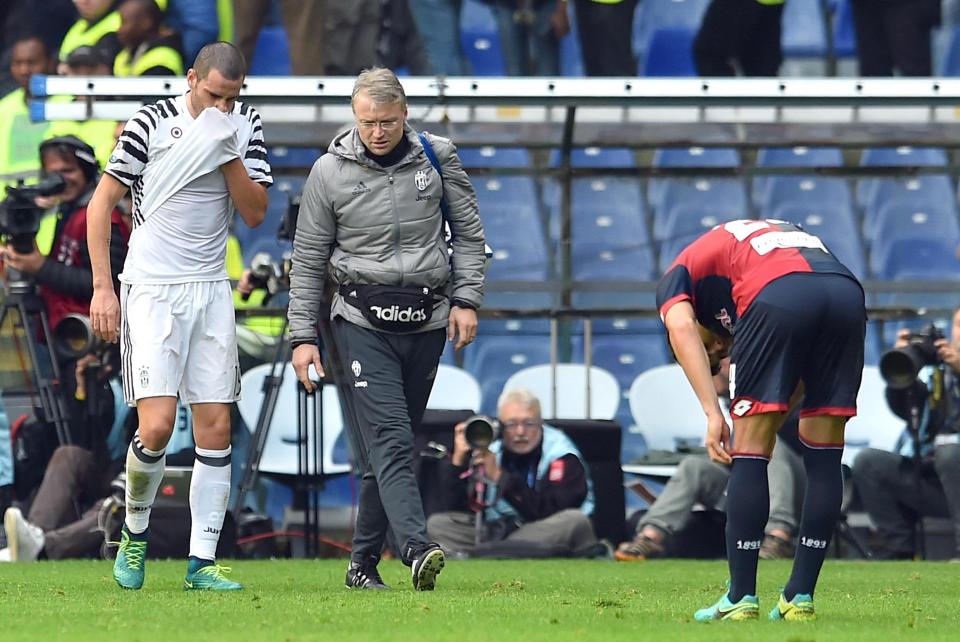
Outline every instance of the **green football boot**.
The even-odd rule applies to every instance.
[[[120,587],[126,589],[137,590],[143,586],[145,574],[146,538],[146,532],[139,535],[129,533],[125,524],[121,531],[121,537],[113,571],[114,578]]]
[[[231,572],[231,568],[212,562],[204,560],[190,559],[186,576],[184,582],[184,590],[232,591],[241,590],[243,585],[226,578],[225,574]]]

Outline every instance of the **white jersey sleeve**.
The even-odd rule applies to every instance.
[[[243,162],[251,179],[268,187],[273,183],[272,172],[267,156],[267,152],[264,141],[262,124],[260,115],[253,107],[243,104],[238,107],[237,111],[247,119],[250,124],[250,133],[246,142],[246,148],[243,154]]]
[[[157,127],[159,121],[155,107],[151,105],[145,105],[127,122],[111,155],[104,171],[130,188],[136,180],[142,173],[147,163],[149,143]]]

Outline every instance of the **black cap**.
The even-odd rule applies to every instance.
[[[68,66],[91,66],[106,65],[107,63],[101,51],[92,46],[87,45],[83,45],[78,47],[68,54],[65,61]]]

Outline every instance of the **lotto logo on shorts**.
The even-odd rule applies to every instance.
[[[745,399],[741,399],[734,405],[732,410],[732,414],[739,417],[742,417],[749,413],[753,405],[753,401]]]

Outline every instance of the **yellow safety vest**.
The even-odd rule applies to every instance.
[[[45,256],[49,255],[52,250],[55,237],[56,228],[59,218],[57,210],[51,210],[46,213],[41,220],[38,231],[35,238],[39,252]]]
[[[218,34],[219,40],[226,42],[233,42],[234,36],[234,23],[233,0],[217,0],[217,12],[220,29]]]
[[[116,77],[123,77],[140,76],[148,69],[159,66],[169,68],[175,75],[180,76],[184,75],[182,59],[179,53],[174,49],[163,44],[149,49],[140,56],[134,60],[129,50],[125,49],[118,54],[114,62],[113,72]]]
[[[229,279],[237,282],[242,276],[245,266],[239,241],[234,235],[230,234],[227,239],[226,256],[226,268]],[[283,319],[279,317],[251,316],[244,319],[243,326],[266,336],[278,336],[282,330]],[[238,291],[233,290],[233,300],[235,309],[247,309],[263,307],[267,292],[263,289],[255,289],[245,302]]]
[[[75,22],[63,39],[59,53],[59,60],[65,60],[68,55],[80,46],[94,46],[105,36],[118,30],[122,20],[119,12],[113,11],[93,24],[82,18]]]
[[[40,169],[39,146],[48,136],[51,124],[47,122],[34,123],[30,119],[23,89],[17,89],[0,99],[0,187],[16,184],[17,178],[35,178]]]

